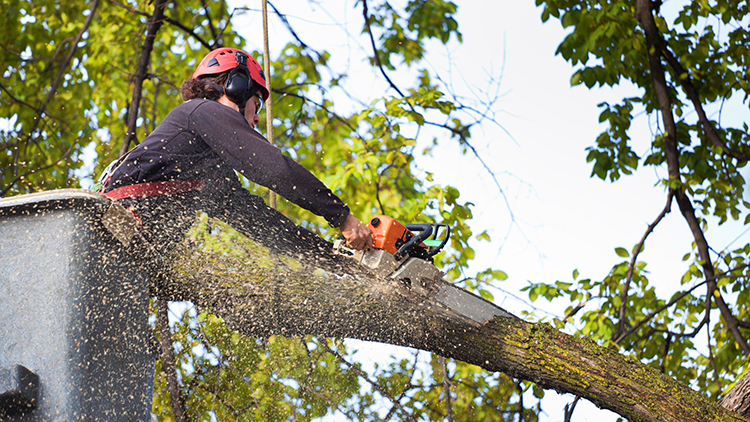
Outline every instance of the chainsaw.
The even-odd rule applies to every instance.
[[[512,314],[496,306],[485,299],[443,280],[444,273],[433,265],[433,258],[448,242],[450,235],[450,226],[443,224],[416,224],[404,225],[389,216],[378,215],[372,218],[367,225],[373,233],[373,248],[362,251],[352,251],[344,247],[344,240],[340,239],[334,242],[334,253],[350,257],[373,272],[377,276],[398,282],[415,294],[433,298],[450,310],[479,324],[485,324],[496,316],[515,318]]]
[[[360,264],[372,270],[377,276],[386,277],[400,281],[409,286],[415,281],[424,279],[431,280],[442,275],[441,271],[433,265],[433,257],[443,249],[450,237],[450,228],[447,224],[430,223],[405,225],[390,217],[382,215],[371,218],[367,225],[372,232],[373,240],[373,248],[368,250],[351,252],[343,248],[344,242],[341,238],[334,243],[334,253],[348,255]]]

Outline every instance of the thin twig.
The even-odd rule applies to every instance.
[[[719,136],[714,127],[709,120],[706,114],[696,89],[693,84],[690,76],[686,69],[680,64],[668,47],[666,40],[659,36],[659,43],[662,53],[670,67],[677,73],[676,81],[682,86],[687,96],[691,101],[706,135],[714,146],[721,148],[730,156],[740,161],[746,161],[750,160],[750,154],[739,152],[729,147]]]
[[[62,161],[68,158],[73,151],[76,144],[77,143],[73,143],[67,151],[58,159],[54,162],[46,166],[29,170],[28,172],[18,175],[11,181],[7,184],[5,188],[0,189],[0,198],[9,192],[17,182],[32,174],[40,172],[48,169],[56,165]]]
[[[163,16],[163,21],[171,24],[177,27],[188,34],[194,38],[202,45],[207,49],[211,50],[212,48],[201,36],[196,33],[194,29],[189,28],[180,22],[174,19],[169,17]],[[108,0],[112,3],[127,10],[128,12],[132,13],[149,18],[152,16],[147,13],[137,10],[127,5],[121,3],[116,0]]]
[[[581,301],[566,314],[562,320],[563,322],[567,320],[568,318],[572,318],[574,316],[588,303],[589,299],[589,298],[586,299]]]
[[[272,8],[277,16],[281,19],[282,23],[286,26],[293,38],[299,43],[302,48],[313,52],[319,58],[323,55],[317,51],[313,49],[307,44],[301,40],[301,39],[291,25],[285,14],[281,13],[274,4],[269,1],[268,3]]]
[[[517,391],[519,399],[517,412],[519,416],[519,422],[525,422],[524,408],[523,393],[523,389],[520,381],[516,379],[513,380]]]
[[[202,10],[206,11],[205,12],[205,15],[208,22],[208,26],[214,40],[218,40],[218,35],[214,27],[212,18],[211,18],[210,14],[206,0],[201,0],[202,6]],[[221,7],[224,5],[220,5],[219,7],[222,11],[226,7]]]
[[[720,380],[720,374],[717,369],[712,350],[711,339],[711,331],[706,329],[707,335],[707,341],[709,356],[709,360],[714,373],[717,386],[717,393],[720,397],[722,393],[722,388]]]
[[[671,334],[667,334],[663,353],[662,358],[661,367],[660,367],[662,374],[666,373],[666,361],[668,356],[672,341],[672,336]]]
[[[11,91],[7,89],[4,85],[0,84],[0,90],[1,90],[7,93],[7,94],[14,103],[20,104],[34,111],[37,115],[41,117],[43,111],[38,108],[37,108],[32,105],[17,98],[13,95]]]
[[[621,302],[619,312],[618,330],[614,337],[625,329],[625,323],[628,293],[634,270],[635,265],[637,258],[640,253],[647,238],[661,221],[671,210],[671,205],[674,194],[673,190],[670,189],[667,196],[666,205],[659,215],[652,224],[650,224],[635,249],[630,261],[625,284],[621,293]]]
[[[564,422],[571,422],[572,420],[572,415],[575,409],[576,405],[580,399],[581,398],[580,396],[576,396],[572,402],[565,405],[564,410]]]
[[[416,387],[411,383],[414,377],[417,369],[420,350],[417,349],[414,354],[414,364],[411,369],[409,379],[401,392],[397,398],[396,396],[396,401],[400,403],[400,400],[403,399],[411,388]],[[395,405],[390,409],[388,414],[382,419],[385,421],[389,420],[393,414],[397,409]]]
[[[46,112],[48,106],[52,99],[56,94],[58,87],[63,76],[68,69],[69,65],[81,39],[88,29],[94,17],[100,0],[94,0],[91,7],[90,12],[81,29],[72,42],[68,53],[63,61],[55,78],[51,85],[46,97],[41,106],[35,108],[40,116]],[[26,138],[26,144],[31,140],[38,126],[43,119],[39,118],[34,120]],[[14,155],[14,164],[17,164],[21,154]],[[14,175],[18,176],[17,167]],[[3,190],[6,193],[10,186]],[[13,183],[19,180],[17,177]],[[0,193],[1,197],[4,193]]]
[[[366,29],[368,33],[376,63],[381,73],[392,88],[403,98],[405,96],[398,87],[394,84],[385,71],[379,56],[379,54],[370,25],[370,19],[369,15],[368,10],[367,0],[362,0],[363,8],[363,15],[365,23]]]
[[[202,46],[210,51],[214,48],[205,40],[201,36],[196,33],[194,29],[189,28],[178,21],[172,18],[168,17],[164,17],[164,21],[170,24],[175,26],[188,34],[197,40]]]
[[[665,309],[671,306],[692,292],[699,287],[707,283],[707,280],[697,284],[688,290],[675,297],[669,302],[653,311],[647,316],[640,321],[628,330],[622,334],[614,338],[613,342],[618,343],[631,334],[637,331],[640,327],[651,319],[656,315]]]

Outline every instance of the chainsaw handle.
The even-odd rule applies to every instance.
[[[451,229],[449,225],[445,224],[434,224],[435,230],[431,240],[437,240],[438,234],[440,227],[445,227],[446,233],[445,237],[438,246],[431,246],[429,250],[428,257],[432,257],[433,256],[442,250],[442,249],[447,243],[450,237]]]
[[[440,252],[447,243],[450,237],[451,231],[450,226],[446,224],[434,223],[430,223],[428,224],[422,224],[406,225],[407,229],[414,231],[420,231],[423,226],[430,226],[430,230],[432,235],[424,238],[423,241],[427,239],[427,237],[431,237],[430,241],[431,240],[437,241],[437,236],[438,238],[440,228],[443,227],[445,228],[446,232],[445,238],[436,246],[430,245],[427,255],[428,258],[433,256]],[[431,230],[434,229],[434,232]]]
[[[419,232],[419,233],[410,238],[405,244],[401,246],[394,256],[398,261],[405,255],[414,247],[420,244],[425,240],[432,234],[433,230],[432,224],[413,224],[404,226],[410,231],[415,231]]]

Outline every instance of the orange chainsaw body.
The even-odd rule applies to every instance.
[[[392,254],[396,254],[400,247],[412,237],[413,233],[402,224],[393,218],[383,215],[379,215],[370,219],[367,225],[372,232],[373,238],[373,247],[376,249],[382,249]]]

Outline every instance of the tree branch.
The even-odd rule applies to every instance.
[[[47,107],[56,93],[61,80],[67,70],[69,65],[81,39],[88,29],[94,17],[100,0],[93,0],[90,12],[81,29],[72,42],[68,53],[64,59],[54,80],[51,84],[49,90],[45,99],[39,107],[33,107],[40,117],[34,121],[26,137],[27,144],[32,138],[42,120],[41,117],[47,111]],[[17,164],[21,154],[14,155],[14,164]],[[14,173],[16,177],[13,184],[20,180],[17,169]],[[13,186],[9,184],[0,195],[1,196]],[[61,161],[57,159],[56,163]],[[60,46],[57,47],[59,52]]]
[[[443,385],[445,398],[446,418],[447,422],[453,422],[452,406],[451,399],[451,384],[447,368],[446,362],[444,357],[440,356],[439,355],[438,360],[440,366],[443,379]]]
[[[637,258],[640,253],[647,238],[664,217],[670,212],[673,195],[674,195],[673,190],[669,189],[667,200],[665,207],[653,223],[649,225],[646,231],[637,245],[631,258],[629,265],[626,281],[621,294],[621,301],[618,318],[619,318],[617,331],[613,337],[617,337],[625,330],[627,301],[629,288],[632,279],[634,268]]]
[[[214,48],[199,35],[195,31],[194,29],[189,28],[178,21],[172,18],[168,17],[164,17],[164,21],[173,25],[177,27],[188,34],[194,38],[204,47],[210,51]]]
[[[384,69],[382,63],[380,59],[378,50],[376,46],[373,34],[371,28],[370,24],[370,20],[368,10],[367,0],[362,0],[363,8],[363,15],[366,29],[370,39],[373,52],[376,63],[381,73],[392,88],[403,98],[405,96],[400,90],[392,81],[387,74]]]
[[[702,267],[707,281],[706,312],[709,312],[716,287],[716,283],[714,279],[714,270],[709,251],[709,247],[689,197],[681,186],[681,179],[676,125],[673,117],[672,102],[666,81],[659,48],[660,35],[650,8],[650,0],[637,0],[636,7],[636,17],[643,28],[649,53],[649,62],[652,85],[656,95],[665,128],[664,147],[669,177],[670,189],[674,189],[677,202],[681,212],[691,231],[702,262]],[[738,330],[736,320],[721,296],[717,295],[715,300],[728,330],[746,355],[750,354],[750,348]]]
[[[10,90],[7,89],[4,85],[0,84],[0,90],[1,90],[7,93],[7,94],[16,104],[20,104],[32,110],[41,118],[43,111],[40,109],[34,106],[15,97]]]
[[[725,408],[738,414],[746,418],[750,418],[750,373],[746,373],[737,383],[733,388],[729,390],[725,396],[720,399],[719,404]]]
[[[717,369],[713,354],[711,343],[711,334],[710,330],[706,330],[707,336],[707,341],[709,356],[709,360],[715,376],[715,380],[717,385],[717,391],[720,396],[722,392],[721,380],[720,379],[720,374]]]
[[[157,299],[157,320],[162,348],[162,355],[165,375],[167,379],[168,388],[171,399],[171,407],[177,422],[187,422],[182,398],[179,385],[176,374],[176,363],[174,357],[171,334],[168,317],[168,301],[164,298]]]
[[[313,52],[318,58],[323,57],[321,53],[313,49],[301,39],[291,25],[285,14],[281,13],[274,4],[269,1],[268,3],[272,8],[276,14],[287,28],[292,36],[300,45],[303,48]]]
[[[150,16],[147,27],[146,39],[142,48],[138,66],[134,80],[134,85],[128,118],[128,124],[124,139],[118,156],[121,157],[125,155],[129,149],[131,143],[137,143],[136,134],[136,127],[142,94],[143,84],[148,74],[148,69],[150,61],[150,55],[153,49],[156,35],[164,21],[164,11],[167,5],[172,0],[156,0],[154,8],[154,13]]]
[[[674,70],[677,75],[676,80],[683,88],[687,96],[692,103],[706,135],[713,145],[720,148],[730,156],[740,161],[746,161],[750,160],[750,154],[743,153],[732,149],[720,138],[714,127],[708,119],[698,94],[686,69],[682,66],[669,49],[666,42],[660,35],[657,42],[660,47],[661,51],[670,67]]]
[[[574,400],[570,403],[566,404],[564,408],[564,422],[571,422],[572,420],[572,415],[579,400],[580,400],[580,396],[576,396]]]
[[[35,173],[44,171],[48,169],[53,167],[69,157],[69,156],[73,151],[75,147],[75,142],[69,148],[62,156],[52,163],[46,166],[40,168],[36,168],[28,171],[22,174],[17,175],[14,179],[7,184],[4,188],[0,189],[0,198],[4,197],[13,187],[16,183],[28,176]]]
[[[218,34],[217,34],[212,20],[210,14],[206,0],[201,0],[202,7],[206,12],[206,17],[208,21],[208,26],[212,36],[215,41],[218,41]],[[220,7],[224,5],[219,5],[219,9],[223,11],[226,7]]]
[[[198,250],[188,239],[185,244],[173,250],[166,262],[170,272],[171,291],[179,292],[182,300],[190,300],[221,316],[230,327],[250,336],[265,337],[275,334],[287,336],[313,335],[325,337],[346,337],[413,347],[480,366],[489,371],[501,371],[511,377],[534,382],[541,387],[582,396],[597,405],[617,412],[632,422],[675,421],[743,420],[696,392],[654,369],[587,340],[561,333],[545,324],[530,324],[513,317],[496,307],[439,279],[418,278],[408,283],[375,277],[348,258],[330,255],[325,248],[302,244],[288,259],[299,259],[302,265],[296,270],[279,271],[260,264],[271,257],[262,251],[241,259]],[[472,296],[483,304],[481,308],[456,308],[453,301],[445,302],[446,289],[459,295],[458,304]],[[498,312],[495,317],[471,317],[459,309],[485,309],[490,306]],[[281,230],[275,242],[286,242],[283,236],[297,236]],[[264,233],[256,241],[263,241],[269,233]],[[266,245],[277,251],[275,243]]]
[[[173,25],[185,32],[194,38],[202,45],[207,49],[211,50],[212,48],[201,36],[196,33],[194,29],[189,28],[178,21],[170,17],[164,16],[163,19],[164,21]],[[116,0],[108,0],[112,3],[127,10],[128,12],[140,15],[148,18],[152,18],[149,14],[135,9],[130,6],[121,3]]]
[[[651,319],[656,315],[662,311],[668,308],[674,304],[678,301],[686,296],[699,287],[707,283],[708,282],[704,281],[697,284],[688,290],[682,293],[675,297],[667,303],[658,308],[645,317],[628,330],[618,336],[613,337],[613,342],[618,343],[631,334],[637,331],[640,327]]]

